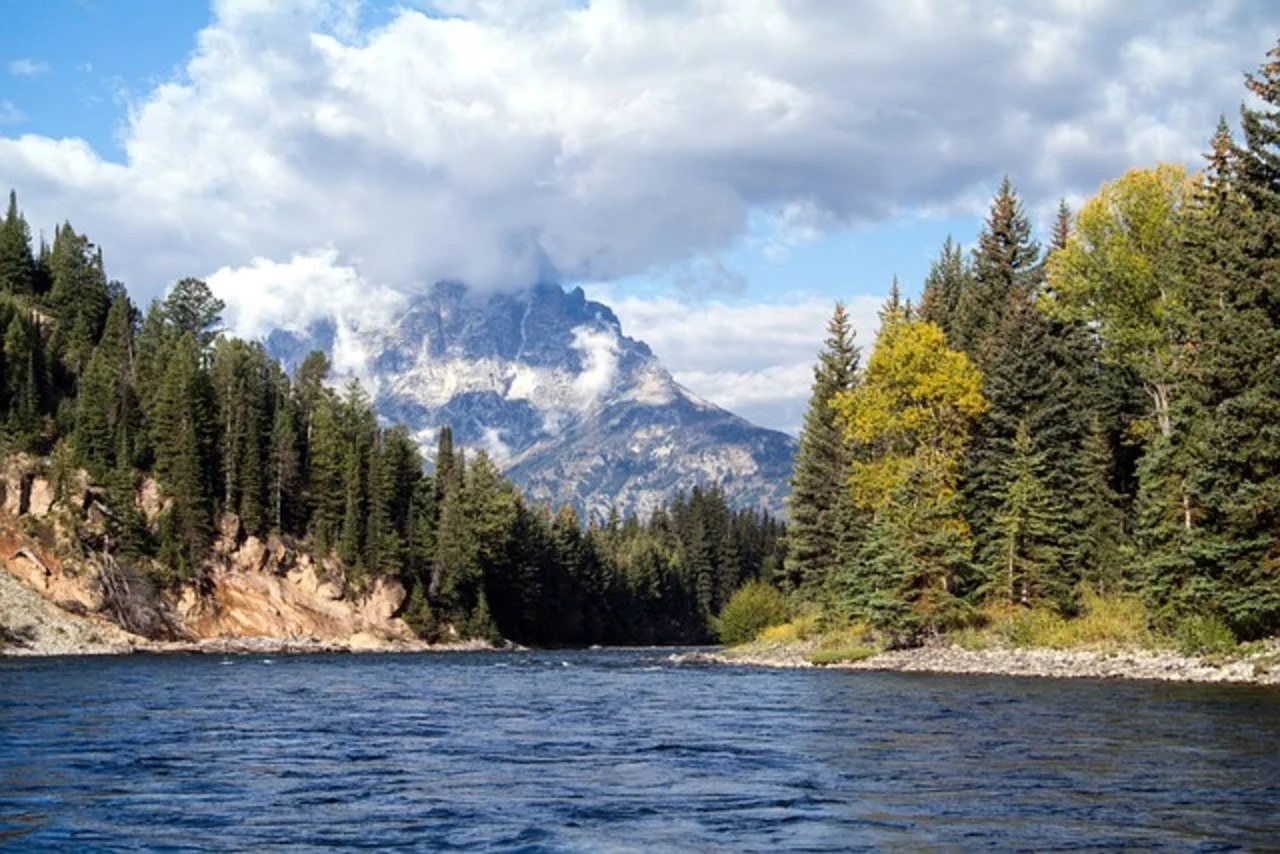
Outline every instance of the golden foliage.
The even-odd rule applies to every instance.
[[[863,452],[853,466],[851,484],[857,501],[864,507],[880,506],[913,472],[928,471],[945,491],[954,487],[959,462],[968,439],[971,424],[988,406],[980,391],[981,374],[964,353],[948,349],[943,331],[935,324],[905,319],[892,313],[885,318],[862,382],[853,390],[839,394],[832,403],[843,422],[846,438]]]

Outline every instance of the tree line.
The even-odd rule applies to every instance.
[[[35,247],[13,191],[0,230],[0,422],[6,447],[49,456],[56,475],[84,466],[105,494],[110,548],[166,585],[203,582],[222,514],[234,514],[246,534],[288,538],[357,590],[377,577],[398,577],[409,592],[401,614],[423,638],[500,637],[531,644],[703,642],[710,639],[713,620],[735,589],[750,579],[775,575],[784,555],[783,525],[763,512],[730,508],[718,487],[696,488],[648,517],[582,520],[570,506],[555,510],[528,501],[486,454],[454,448],[448,427],[439,432],[433,472],[427,472],[416,441],[402,425],[382,426],[358,381],[334,390],[325,354],[312,352],[290,377],[259,343],[228,336],[219,327],[224,306],[200,279],[183,279],[141,313],[120,283],[107,279],[101,250],[65,222]],[[154,476],[164,495],[164,510],[149,521],[136,501],[142,477]]]
[[[836,305],[817,367],[794,473],[788,553],[782,583],[802,600],[821,602],[830,619],[864,622],[909,638],[964,625],[981,606],[1046,607],[1070,616],[1089,593],[1141,595],[1157,624],[1212,617],[1244,640],[1280,633],[1280,51],[1245,80],[1257,106],[1242,107],[1238,142],[1224,118],[1212,136],[1203,171],[1191,175],[1175,164],[1136,169],[1105,185],[1074,214],[1063,204],[1043,251],[1011,181],[1003,180],[971,253],[948,238],[927,276],[918,305],[902,300],[895,281],[865,366],[843,305]]]

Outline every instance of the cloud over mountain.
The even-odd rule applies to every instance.
[[[1008,171],[1033,210],[1088,193],[1128,166],[1163,159],[1195,161],[1219,112],[1231,112],[1242,96],[1241,73],[1255,66],[1275,38],[1274,9],[1264,0],[1108,3],[1074,0],[1038,3],[921,0],[841,4],[811,0],[633,0],[412,3],[387,9],[354,0],[216,0],[211,21],[176,77],[136,96],[118,133],[126,156],[114,163],[82,140],[0,135],[0,177],[17,188],[34,226],[46,228],[65,215],[108,249],[108,266],[143,302],[183,275],[211,276],[241,332],[304,324],[338,307],[353,329],[395,310],[396,293],[452,277],[486,290],[550,279],[602,282],[656,268],[676,270],[677,312],[645,325],[665,303],[615,300],[631,328],[653,343],[683,381],[720,402],[791,430],[799,423],[795,383],[806,375],[830,301],[807,302],[800,315],[770,306],[745,314],[710,298],[743,293],[750,285],[716,253],[763,222],[766,257],[776,259],[829,230],[909,214],[984,208],[991,182]],[[707,321],[731,320],[715,349],[696,347],[699,334],[682,321],[689,300],[710,300]],[[761,346],[757,321],[774,330],[775,359]],[[21,117],[17,107],[0,100],[0,121]],[[345,354],[354,369],[364,354]]]
[[[0,138],[0,174],[18,186],[34,219],[44,224],[67,212],[111,249],[118,270],[147,294],[178,276],[247,265],[257,256],[279,262],[328,247],[368,280],[401,286],[455,276],[479,286],[519,285],[544,276],[606,279],[714,249],[744,230],[749,212],[762,209],[802,230],[885,217],[899,211],[965,206],[992,175],[1009,170],[1030,198],[1091,189],[1129,163],[1195,157],[1217,113],[1239,101],[1240,73],[1254,65],[1274,35],[1267,2],[1101,4],[1063,1],[1045,4],[742,2],[437,3],[432,11],[401,7],[377,27],[362,29],[358,2],[221,0],[180,76],[137,99],[122,130],[126,162],[108,162],[79,139]]]

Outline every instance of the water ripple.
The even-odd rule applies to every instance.
[[[0,661],[0,847],[27,850],[306,850],[342,848],[496,851],[727,851],[1099,847],[1219,850],[1274,847],[1280,837],[1280,693],[1254,688],[675,666],[659,650],[585,652],[253,658],[166,657]]]

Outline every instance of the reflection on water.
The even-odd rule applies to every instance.
[[[1098,846],[1263,847],[1280,844],[1280,697],[1275,689],[677,666],[661,650],[585,652],[287,657],[179,657],[0,661],[0,844],[24,849],[414,847],[424,848],[619,851]]]

